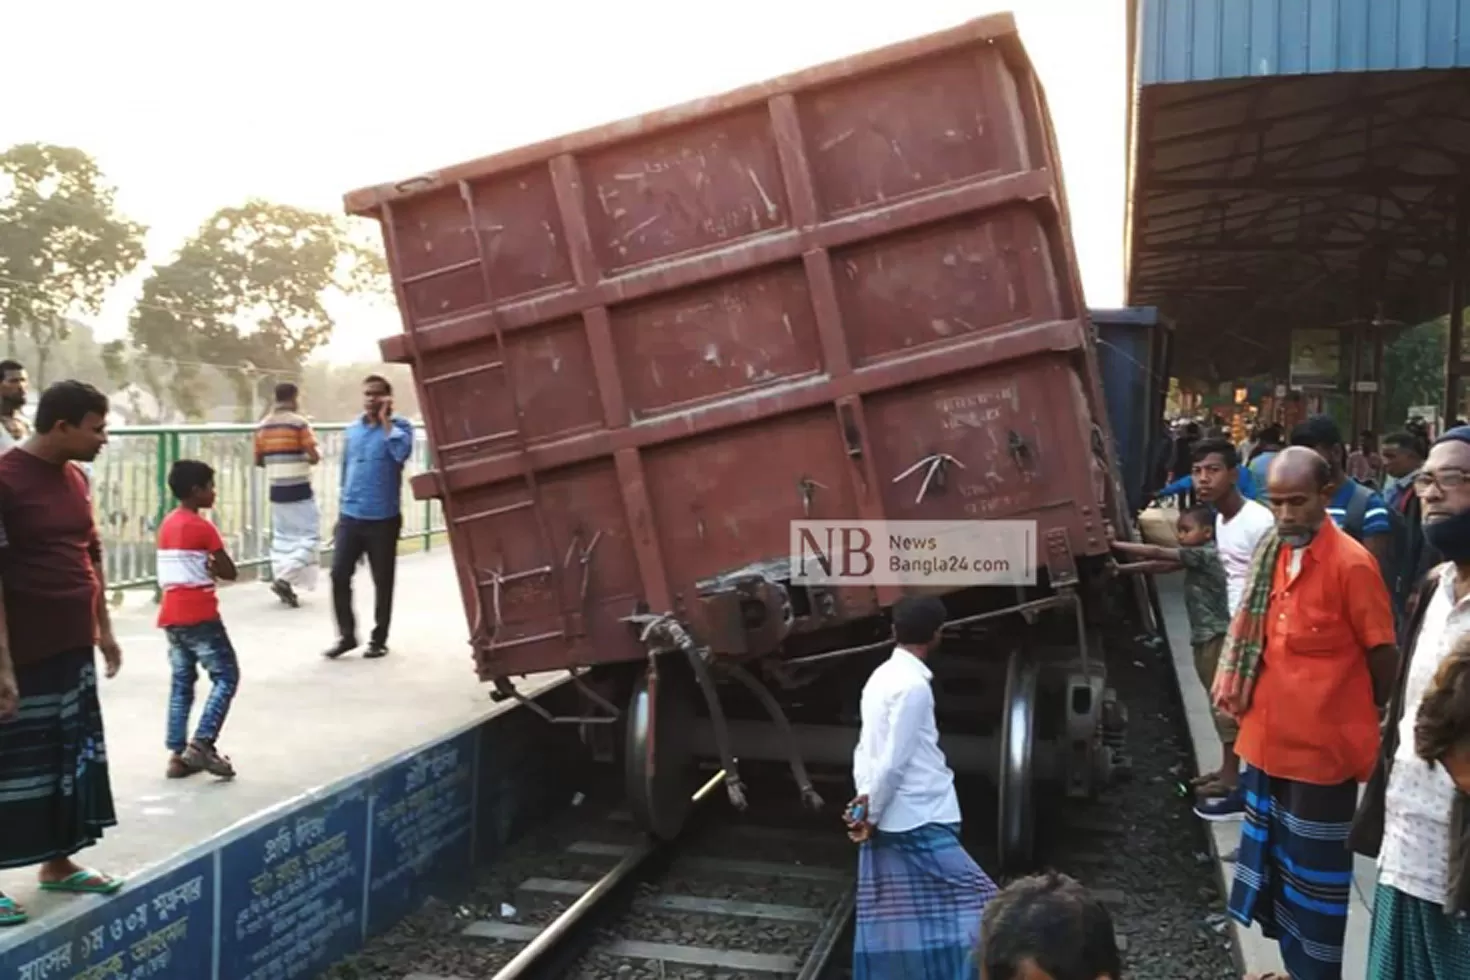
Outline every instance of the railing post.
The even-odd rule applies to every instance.
[[[168,503],[171,492],[168,485],[168,478],[172,465],[181,455],[179,430],[170,429],[158,433],[156,437],[156,463],[154,492],[156,499],[151,533],[156,534],[168,512]],[[153,587],[154,603],[161,602],[162,592],[155,575]]]

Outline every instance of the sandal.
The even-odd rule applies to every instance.
[[[28,914],[24,908],[7,896],[0,895],[0,927],[17,926],[28,921]]]
[[[202,767],[192,765],[184,759],[182,753],[170,756],[165,774],[166,778],[173,779],[187,778],[202,771]]]
[[[113,877],[102,872],[89,869],[82,869],[64,879],[55,882],[41,881],[40,886],[41,890],[59,892],[106,895],[114,893],[122,887],[124,879]]]
[[[185,765],[206,771],[220,778],[231,779],[237,774],[229,758],[220,754],[212,743],[192,741],[183,754],[182,760]]]

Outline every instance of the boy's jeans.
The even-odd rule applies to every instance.
[[[202,667],[212,680],[212,689],[204,705],[194,736],[195,741],[212,744],[218,736],[239,683],[239,670],[235,652],[221,620],[217,620],[186,626],[169,626],[164,629],[169,642],[172,679],[166,738],[167,749],[175,753],[182,753],[188,745],[187,729],[194,698],[197,667]]]

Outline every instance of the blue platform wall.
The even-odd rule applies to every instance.
[[[484,722],[404,754],[376,768],[282,804],[131,880],[125,889],[109,899],[78,898],[68,917],[43,920],[5,937],[0,950],[0,980],[306,980],[343,958],[414,910],[428,894],[450,894],[469,886],[475,865],[492,859],[507,842],[568,798],[579,755],[575,729],[552,725],[518,706]],[[563,684],[537,699],[554,700],[568,690]]]

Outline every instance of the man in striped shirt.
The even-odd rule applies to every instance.
[[[255,465],[266,468],[272,512],[272,536],[271,543],[272,589],[283,603],[294,608],[299,605],[296,588],[315,589],[318,570],[318,549],[320,542],[319,515],[310,480],[310,470],[321,458],[312,428],[299,409],[299,388],[294,384],[286,382],[276,385],[274,407],[258,426],[255,439]]]

